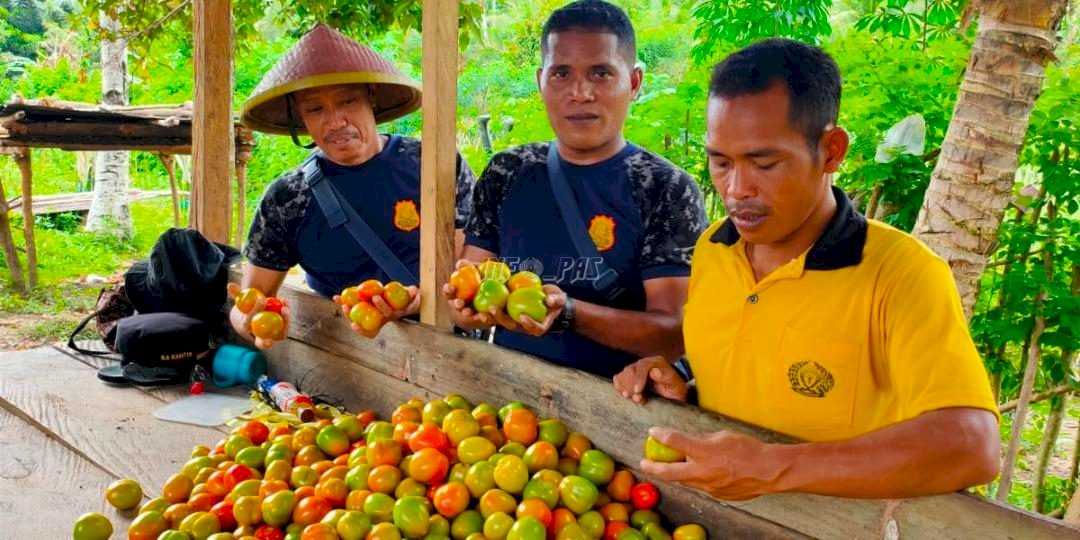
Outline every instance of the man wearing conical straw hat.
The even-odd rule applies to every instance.
[[[404,308],[396,309],[379,296],[371,301],[385,319],[394,320],[418,313],[420,300],[416,286],[419,267],[420,188],[420,140],[393,134],[379,134],[377,125],[406,115],[420,108],[420,86],[377,53],[324,24],[315,25],[265,76],[242,107],[242,124],[257,131],[290,136],[298,146],[302,135],[310,136],[316,149],[300,166],[279,176],[266,190],[254,215],[244,253],[247,259],[241,285],[230,284],[230,292],[234,297],[244,288],[256,288],[268,296],[276,294],[290,268],[300,264],[312,289],[327,297],[335,297],[345,289],[369,279],[405,284],[409,297]],[[468,215],[474,175],[459,154],[458,159],[456,228],[461,229]],[[275,341],[251,336],[251,319],[265,306],[262,300],[246,314],[234,306],[230,319],[235,330],[264,349]],[[378,330],[366,331],[354,323],[354,331],[371,338]],[[282,310],[287,326],[288,308]]]

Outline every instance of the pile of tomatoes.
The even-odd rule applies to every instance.
[[[705,531],[700,525],[683,525],[670,532],[656,509],[660,495],[650,482],[638,482],[630,471],[620,470],[610,456],[595,448],[585,435],[571,431],[558,419],[541,419],[521,403],[513,401],[499,409],[485,402],[473,407],[461,395],[454,394],[426,403],[416,398],[397,407],[389,421],[378,421],[374,413],[347,414],[298,425],[268,424],[258,420],[246,421],[212,449],[198,445],[181,471],[167,480],[159,496],[143,505],[127,532],[134,540],[399,540],[403,538],[446,540],[705,540]],[[76,540],[108,539],[112,527],[101,514],[88,514],[75,523]],[[133,508],[142,493],[126,479],[109,488],[108,499],[119,507]],[[108,524],[108,534],[93,536]]]
[[[504,263],[494,260],[486,260],[478,266],[467,264],[462,266],[452,273],[450,279],[456,298],[471,303],[473,308],[479,313],[490,313],[491,308],[508,313],[512,320],[518,323],[523,314],[538,322],[543,322],[547,315],[546,297],[539,275],[529,271],[521,271],[512,275],[508,266]]]

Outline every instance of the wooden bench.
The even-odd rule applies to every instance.
[[[34,196],[32,200],[32,215],[44,215],[68,212],[77,212],[84,213],[89,211],[93,198],[93,192],[83,192],[79,193],[68,193],[49,195]],[[129,193],[129,202],[133,202],[171,196],[172,192],[168,190],[145,190],[131,189]],[[21,212],[22,198],[16,197],[8,200],[9,212]],[[187,192],[178,192],[179,196],[187,196]]]

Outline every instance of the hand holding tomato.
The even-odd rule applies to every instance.
[[[264,293],[253,287],[242,289],[239,284],[229,283],[227,287],[229,296],[235,301],[229,315],[230,323],[237,334],[254,343],[257,348],[265,350],[287,337],[290,315],[288,304],[281,299],[273,297],[267,298]]]
[[[650,389],[660,396],[668,399],[686,402],[688,393],[688,386],[685,380],[666,359],[660,356],[655,356],[642,359],[626,367],[613,378],[615,389],[624,397],[632,400],[639,404],[644,404],[646,400],[644,396],[645,390]]]
[[[661,463],[642,459],[641,466],[642,471],[663,480],[678,482],[709,493],[720,499],[731,500],[747,500],[758,496],[783,491],[778,484],[781,473],[788,465],[773,450],[779,445],[771,445],[740,433],[725,431],[695,437],[670,429],[654,427],[650,429],[649,434],[663,444],[686,454],[686,461],[671,463]]]
[[[351,321],[351,327],[358,335],[371,339],[375,338],[386,322],[395,321],[419,313],[420,303],[419,289],[414,286],[406,287],[396,281],[384,285],[375,279],[365,281],[358,286],[345,288],[341,294],[333,297],[334,302],[341,306],[342,314]]]
[[[473,305],[473,301],[479,290],[482,280],[481,273],[473,262],[466,260],[459,260],[455,266],[455,272],[451,275],[450,283],[444,285],[443,292],[448,303],[451,318],[458,327],[468,330],[486,329],[495,325],[494,315],[489,312],[478,312]]]
[[[542,287],[544,294],[543,305],[546,309],[546,316],[539,322],[527,314],[528,309],[523,309],[516,321],[505,311],[500,311],[493,315],[496,322],[501,326],[509,330],[522,332],[537,337],[545,335],[561,313],[567,302],[567,294],[554,284],[547,284]]]

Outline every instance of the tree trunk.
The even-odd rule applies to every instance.
[[[998,501],[1007,501],[1011,486],[1013,473],[1028,409],[1041,356],[1041,348],[1040,339],[1046,327],[1044,308],[1048,293],[1041,285],[1035,300],[1035,322],[1030,337],[1030,347],[1027,352],[1027,360],[1017,407],[1014,417],[1008,447],[1002,469],[997,495]],[[1052,225],[1047,232],[1047,237],[1042,256],[1047,283],[1053,279],[1054,231]],[[1053,200],[1047,202],[1047,215],[1051,225],[1057,217]]]
[[[1052,408],[1047,420],[1038,452],[1033,483],[1033,500],[1032,507],[1034,511],[1040,513],[1044,512],[1045,497],[1044,488],[1048,465],[1054,451],[1064,416],[1065,407],[1068,401],[1068,395],[1059,398]]]
[[[3,249],[3,254],[9,274],[9,279],[13,289],[25,296],[26,290],[18,254],[11,231],[9,217],[9,208],[2,182],[0,180],[0,243]]]
[[[22,185],[21,201],[22,207],[24,237],[27,256],[27,279],[28,291],[36,288],[38,279],[36,243],[34,231],[35,217],[33,213],[32,190],[32,165],[30,148],[18,148],[14,158],[21,175]]]
[[[1019,151],[1024,140],[1032,108],[1041,91],[1045,76],[1045,65],[1052,60],[1058,29],[1069,0],[1028,0],[1024,2],[1005,0],[976,0],[968,6],[979,18],[978,29],[952,118],[914,230],[917,236],[950,264],[968,318],[977,297],[979,280],[996,239],[1003,212],[1011,197]]]
[[[97,152],[94,170],[94,194],[86,223],[86,231],[129,238],[134,234],[128,198],[130,180],[129,175],[129,152],[125,151]],[[126,43],[121,39],[114,41],[102,41],[101,52],[103,104],[122,106],[128,103],[127,56]],[[119,31],[118,23],[101,13],[101,26],[114,33]]]

